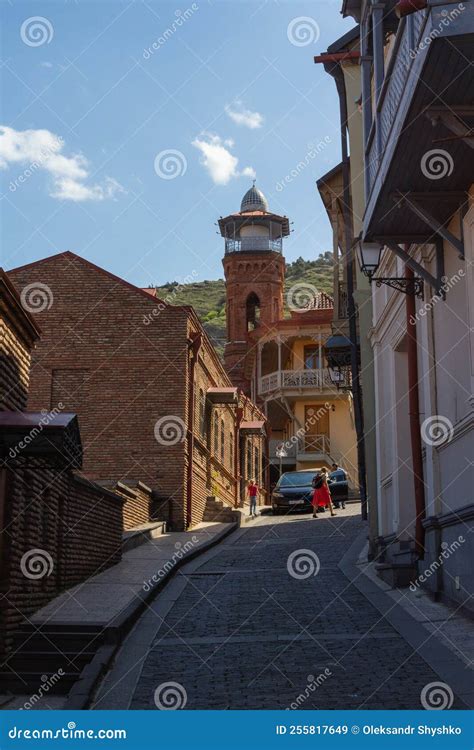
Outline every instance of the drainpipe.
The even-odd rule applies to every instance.
[[[235,486],[235,498],[234,503],[236,508],[238,508],[240,503],[240,484],[241,486],[240,477],[240,425],[242,421],[244,409],[241,407],[236,408],[235,420],[234,443],[234,464]]]
[[[194,420],[195,382],[194,384],[195,368],[199,352],[202,342],[202,333],[191,333],[191,340],[188,345],[191,356],[190,360],[189,377],[188,412],[187,441],[187,480],[186,503],[186,529],[190,528],[192,521],[192,502],[193,480],[193,461],[194,439]]]
[[[415,545],[419,560],[423,559],[425,550],[425,530],[423,524],[425,516],[425,500],[420,420],[419,405],[418,371],[417,350],[416,314],[415,294],[406,294],[406,321],[407,337],[408,371],[409,416],[412,460],[416,517],[415,522]],[[412,282],[414,278],[414,271],[405,265],[405,278]],[[408,246],[404,245],[407,253]]]
[[[368,514],[367,504],[366,481],[365,448],[361,391],[359,375],[359,359],[357,337],[357,317],[356,308],[353,296],[354,290],[354,256],[352,238],[353,234],[351,212],[350,174],[350,163],[348,150],[347,115],[346,93],[343,72],[339,61],[333,65],[325,65],[325,70],[334,77],[340,103],[340,126],[343,184],[343,209],[344,239],[347,276],[349,337],[351,342],[351,366],[354,418],[357,440],[358,476],[361,498],[361,515],[363,520],[367,520]]]

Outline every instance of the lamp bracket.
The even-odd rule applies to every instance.
[[[415,277],[411,279],[403,277],[394,277],[390,278],[384,277],[371,277],[369,282],[374,283],[379,287],[384,284],[392,288],[409,295],[413,295],[423,300],[423,279],[420,277]]]

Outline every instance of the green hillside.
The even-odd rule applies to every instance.
[[[176,281],[157,287],[157,294],[161,298],[172,304],[193,306],[218,352],[222,357],[226,336],[225,299],[225,284],[223,279],[191,283],[180,286]],[[326,252],[313,261],[307,261],[300,257],[292,263],[287,264],[285,280],[285,302],[286,300],[286,291],[294,285],[299,283],[312,284],[317,290],[332,294],[332,253]]]

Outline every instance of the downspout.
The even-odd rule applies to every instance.
[[[357,440],[358,476],[361,498],[361,515],[363,520],[367,520],[368,515],[367,506],[366,479],[365,450],[362,404],[359,371],[359,359],[357,337],[357,313],[353,296],[354,290],[354,270],[351,209],[350,176],[350,164],[348,151],[347,114],[346,93],[343,72],[339,61],[330,66],[325,66],[326,70],[334,77],[340,103],[340,126],[343,184],[343,198],[342,202],[343,214],[345,254],[347,273],[349,339],[351,343],[351,364],[352,386],[355,425]]]
[[[191,333],[191,340],[189,344],[190,359],[189,378],[187,439],[187,477],[186,500],[186,521],[185,526],[187,530],[192,525],[192,503],[193,481],[193,462],[194,440],[194,422],[195,382],[194,384],[195,368],[199,352],[202,342],[202,333]]]
[[[235,499],[234,503],[236,508],[238,508],[240,504],[240,483],[241,485],[240,476],[240,427],[243,417],[243,408],[239,406],[236,410],[235,419],[234,444],[234,464],[235,486]]]
[[[408,372],[409,416],[415,503],[415,547],[419,559],[423,559],[425,551],[425,530],[423,524],[425,516],[425,500],[421,434],[419,404],[417,344],[415,294],[406,294],[406,322],[407,338]],[[413,283],[414,271],[405,265],[405,278]],[[408,253],[408,245],[404,248]]]

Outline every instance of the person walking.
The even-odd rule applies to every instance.
[[[324,468],[314,476],[312,483],[312,486],[314,490],[312,502],[313,508],[313,518],[317,517],[316,513],[325,512],[326,507],[328,506],[330,510],[331,516],[335,516],[327,480],[328,478],[327,470]]]
[[[250,502],[250,511],[249,516],[257,516],[256,508],[257,508],[258,486],[253,478],[249,483],[247,488],[247,492]]]

